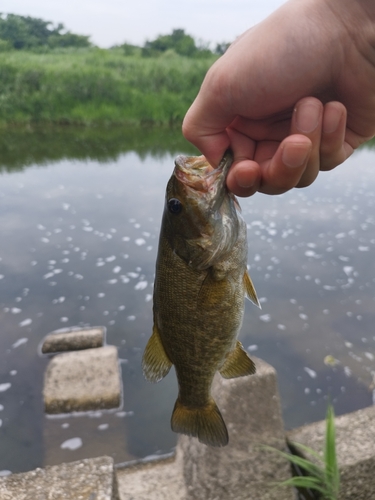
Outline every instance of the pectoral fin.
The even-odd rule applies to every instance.
[[[246,271],[244,275],[243,279],[246,295],[246,296],[253,304],[257,306],[261,309],[261,306],[258,299],[254,286],[250,277],[247,271]]]
[[[237,341],[235,349],[228,354],[226,359],[222,367],[219,371],[223,378],[235,378],[239,377],[253,374],[257,371],[254,363],[249,357],[243,348],[241,342]]]
[[[143,357],[142,364],[143,371],[145,378],[151,382],[158,382],[167,375],[172,365],[172,363],[165,352],[164,348],[162,344],[159,332],[155,324],[153,328],[153,333],[146,346]]]

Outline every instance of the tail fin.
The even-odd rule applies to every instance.
[[[226,426],[222,416],[214,400],[212,398],[207,405],[202,407],[193,408],[182,405],[177,398],[172,415],[171,422],[172,431],[196,437],[200,440],[199,441],[207,445],[218,447],[224,446],[228,444],[228,434]]]

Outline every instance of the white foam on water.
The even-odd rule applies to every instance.
[[[313,370],[308,367],[304,367],[305,372],[312,378],[316,378],[317,377],[317,373]]]
[[[82,448],[82,439],[78,437],[74,437],[76,438],[72,438],[63,442],[60,446],[61,449],[68,449],[72,451],[79,449],[81,446]]]
[[[139,273],[132,272],[128,272],[127,275],[128,277],[129,275],[129,277],[134,279],[139,277]]]
[[[98,430],[107,430],[109,428],[109,424],[107,423],[103,423],[105,424],[101,424],[98,426]]]
[[[32,323],[32,319],[28,318],[29,319],[26,319],[19,323],[19,326],[22,327],[28,326]]]
[[[271,320],[271,315],[269,314],[264,314],[259,317],[260,320],[264,322],[270,322]]]
[[[12,343],[12,348],[14,348],[14,349],[20,346],[21,345],[22,345],[29,341],[28,340],[27,338],[22,338],[18,339],[13,345]]]
[[[137,290],[143,290],[148,287],[148,282],[146,281],[140,281],[135,285],[134,289]]]

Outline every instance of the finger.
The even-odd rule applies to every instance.
[[[347,114],[345,106],[339,102],[329,102],[324,107],[322,131],[320,150],[320,170],[331,170],[346,160],[352,154],[353,149],[349,144],[345,143],[346,123]]]
[[[290,130],[291,118],[293,114],[293,108],[273,115],[269,118],[251,120],[245,117],[237,116],[232,123],[230,127],[243,134],[253,138],[255,141],[269,140],[281,141],[290,134]]]
[[[300,180],[304,173],[310,158],[312,150],[312,143],[310,139],[303,135],[294,135],[288,137],[282,142],[271,160],[266,160],[260,164],[261,172],[261,179],[258,191],[267,194],[281,194],[299,185]]]
[[[302,134],[311,141],[312,147],[310,155],[305,169],[296,187],[305,187],[309,185],[315,180],[318,175],[320,167],[320,146],[324,105],[317,99],[313,97],[308,97],[300,100],[296,105],[292,118],[290,134]]]
[[[182,126],[182,132],[185,138],[198,148],[198,149],[215,168],[218,165],[224,153],[230,144],[230,140],[226,131],[226,127],[220,131],[211,127],[209,122],[199,118],[201,114],[199,110],[197,112],[192,106],[189,110],[184,119]]]
[[[220,59],[211,67],[206,76],[199,92],[196,98],[185,116],[182,126],[182,132],[185,138],[195,145],[206,157],[213,166],[217,166],[229,144],[229,139],[226,129],[233,121],[236,115],[232,108],[228,105],[226,95],[222,88],[224,76],[220,70]]]
[[[253,161],[256,147],[255,141],[233,129],[228,129],[227,131],[230,141],[230,146],[233,152],[234,160],[226,181],[228,189],[238,196],[244,197],[246,196],[250,196],[256,192],[259,186],[261,174],[259,165],[257,162]]]

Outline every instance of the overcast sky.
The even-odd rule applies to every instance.
[[[40,18],[56,23],[60,22],[72,32],[91,36],[91,41],[102,47],[108,47],[126,42],[142,45],[148,39],[153,40],[158,34],[169,34],[173,28],[181,28],[196,38],[208,42],[232,41],[241,33],[263,19],[285,1],[282,0],[148,0],[0,0],[1,13],[11,13]]]

